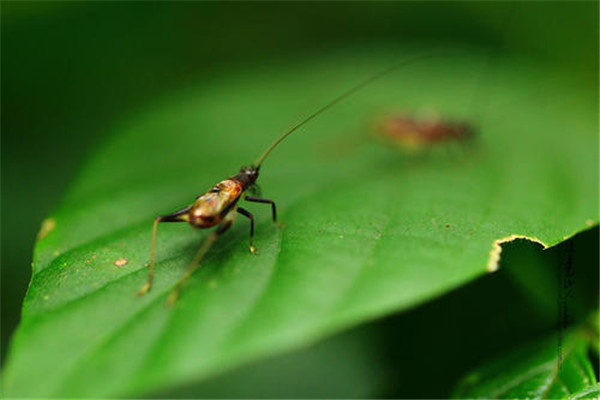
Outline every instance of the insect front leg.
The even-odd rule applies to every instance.
[[[271,204],[272,212],[272,216],[273,222],[281,226],[281,224],[278,224],[277,219],[277,215],[275,202],[273,200],[261,198],[259,197],[249,196],[245,196],[245,200],[250,202],[254,202],[267,204]]]
[[[151,243],[150,258],[148,273],[148,280],[140,289],[137,293],[139,297],[142,296],[148,292],[152,288],[154,273],[156,254],[156,243],[158,224],[162,222],[184,222],[188,220],[188,213],[191,207],[192,206],[188,206],[175,212],[164,216],[159,216],[155,218],[153,226]]]
[[[261,197],[262,195],[262,191],[260,186],[256,183],[254,183],[248,190],[248,194],[249,192],[251,196],[257,197]]]
[[[229,229],[233,222],[233,219],[226,219],[218,226],[216,230],[211,233],[204,241],[182,276],[178,281],[168,297],[167,302],[167,306],[173,306],[177,300],[182,287],[199,266],[203,258],[220,235]]]
[[[237,212],[245,216],[250,219],[250,242],[249,247],[250,251],[252,254],[256,254],[256,249],[253,245],[254,231],[254,218],[252,214],[248,211],[243,208],[239,207],[238,206]]]

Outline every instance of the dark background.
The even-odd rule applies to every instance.
[[[2,2],[2,78],[2,239],[1,347],[3,360],[8,341],[18,322],[21,302],[29,279],[32,250],[41,221],[55,206],[80,165],[117,122],[155,98],[194,82],[234,69],[256,66],[273,60],[359,44],[380,43],[462,43],[498,50],[502,53],[525,53],[568,74],[580,77],[582,87],[598,88],[598,2],[564,3],[560,2],[492,3],[466,2],[344,2],[243,3],[47,2]],[[584,237],[588,258],[585,264],[598,265],[597,248],[592,244],[596,230]],[[523,256],[517,248],[515,259]]]

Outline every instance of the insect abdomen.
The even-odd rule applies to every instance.
[[[243,187],[241,183],[234,179],[230,178],[220,182],[209,191],[203,195],[197,198],[189,212],[189,223],[193,226],[199,228],[209,228],[219,223],[230,211],[234,209],[243,191]]]

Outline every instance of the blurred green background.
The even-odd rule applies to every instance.
[[[2,39],[2,190],[1,348],[3,361],[9,339],[19,319],[20,306],[29,280],[32,247],[41,221],[57,203],[79,166],[117,123],[157,98],[201,79],[209,80],[233,70],[271,65],[282,59],[372,43],[385,44],[430,43],[434,45],[471,45],[507,53],[525,53],[580,80],[581,89],[597,102],[598,74],[598,2],[592,2],[492,2],[351,2],[237,3],[77,2],[3,2],[1,11]],[[381,335],[393,335],[394,318],[365,328],[360,337],[382,345]],[[589,257],[581,265],[598,266],[596,230],[583,235],[584,248]],[[522,263],[533,249],[529,245],[509,250],[506,262]],[[441,300],[402,317],[422,322]],[[506,278],[501,290],[517,290],[519,282],[500,275],[493,282]],[[381,383],[380,393],[394,396],[387,380]],[[482,283],[477,283],[461,292],[480,292]],[[458,373],[446,375],[446,387]],[[388,353],[390,365],[394,366],[393,351]],[[552,325],[552,320],[534,326],[541,327]],[[453,336],[462,337],[465,333],[457,330]],[[201,390],[212,394],[209,384]]]

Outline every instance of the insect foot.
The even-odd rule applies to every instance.
[[[139,290],[137,293],[137,296],[141,297],[142,296],[149,292],[152,287],[152,283],[150,282],[146,282]]]
[[[173,307],[179,297],[179,289],[177,288],[172,290],[167,299],[166,303],[168,307]]]

